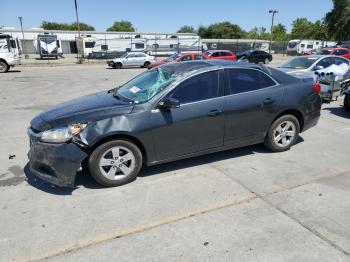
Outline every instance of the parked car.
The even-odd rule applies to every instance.
[[[123,67],[148,67],[150,64],[155,62],[155,57],[141,52],[127,52],[118,58],[110,59],[107,60],[107,64],[112,67],[116,69],[120,69]]]
[[[287,73],[292,74],[307,74],[311,75],[316,78],[314,71],[322,69],[328,67],[333,64],[340,65],[338,64],[346,63],[348,66],[350,62],[348,59],[341,57],[330,55],[311,55],[307,56],[301,56],[295,57],[278,67],[281,70]]]
[[[324,48],[319,51],[315,52],[315,54],[324,55],[332,55],[341,56],[345,58],[350,59],[350,49],[346,48]]]
[[[227,60],[236,61],[237,59],[236,54],[233,52],[229,50],[209,50],[203,53],[203,54],[206,59],[212,59]]]
[[[197,53],[185,53],[181,54],[181,53],[179,54],[174,54],[167,58],[161,61],[155,62],[152,63],[148,68],[150,69],[164,64],[171,63],[188,61],[195,60],[202,60],[206,58],[201,54]]]
[[[248,50],[238,54],[237,55],[237,59],[247,61],[253,63],[262,63],[267,64],[272,61],[272,56],[271,54],[261,50]]]
[[[117,186],[133,181],[139,173],[142,165],[152,165],[258,143],[264,143],[271,151],[278,152],[285,151],[295,144],[300,133],[316,125],[320,117],[321,101],[319,94],[320,86],[288,75],[276,69],[245,63],[234,63],[230,61],[204,60],[179,63],[171,63],[146,71],[118,88],[89,95],[61,104],[39,115],[32,120],[28,129],[30,140],[29,161],[29,173],[57,185],[73,187],[76,174],[82,163],[86,163],[93,178],[99,183],[106,186]]]

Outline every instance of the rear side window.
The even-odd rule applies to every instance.
[[[337,55],[344,55],[350,53],[346,50],[338,50],[334,53]]]
[[[220,52],[221,54],[221,56],[230,56],[232,55],[228,52]]]
[[[265,74],[257,70],[251,69],[229,69],[228,72],[229,81],[231,94],[235,94],[247,92],[256,90],[267,87],[276,85],[276,83],[269,77]]]
[[[337,65],[341,65],[339,64],[345,63],[349,65],[349,61],[338,57],[333,58],[335,59],[335,64]]]
[[[213,72],[208,72],[197,75],[190,78],[186,80],[180,84],[175,89],[170,97],[178,99],[182,103],[187,103],[199,101],[214,98],[219,96],[218,75],[218,71],[211,71]]]

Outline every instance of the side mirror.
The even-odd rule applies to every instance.
[[[325,68],[324,67],[320,65],[318,65],[313,69],[317,71],[317,70],[321,70]]]
[[[179,100],[178,100],[174,98],[167,98],[163,100],[164,101],[159,102],[158,107],[159,109],[163,109],[178,108],[180,107],[180,103]]]

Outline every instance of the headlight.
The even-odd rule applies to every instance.
[[[74,124],[72,125],[67,126],[69,127],[56,128],[48,130],[43,132],[40,139],[42,142],[55,143],[61,143],[69,141],[71,138],[79,134],[86,126],[86,124]]]

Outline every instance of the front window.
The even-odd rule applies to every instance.
[[[211,71],[213,72],[208,72],[197,75],[190,78],[181,83],[175,90],[171,95],[172,98],[179,100],[181,104],[205,100],[215,98],[219,96],[218,75],[218,71]]]
[[[305,69],[309,68],[312,64],[316,62],[317,58],[313,57],[296,57],[286,62],[279,67],[283,68],[300,69]]]
[[[148,101],[166,87],[170,84],[176,80],[177,74],[169,72],[164,69],[160,68],[154,68],[138,76],[122,86],[117,90],[116,94],[122,98],[133,101],[135,103],[143,103]]]
[[[85,48],[93,48],[95,46],[95,42],[85,42]]]
[[[181,56],[179,54],[175,54],[163,60],[166,62],[171,62],[175,60]]]
[[[288,45],[289,48],[295,48],[298,42],[289,42]]]

